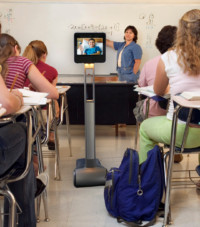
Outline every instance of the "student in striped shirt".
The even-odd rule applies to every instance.
[[[58,99],[59,95],[57,89],[45,78],[31,61],[24,57],[19,56],[21,51],[21,48],[18,42],[11,36],[7,34],[1,34],[0,39],[0,65],[2,65],[2,75],[6,84],[7,87],[10,88],[15,77],[18,73],[18,77],[15,84],[14,89],[19,88],[23,88],[26,80],[28,78],[35,90],[39,92],[45,92],[50,94],[46,97],[52,99]]]
[[[7,34],[1,34],[0,39],[0,65],[2,65],[2,76],[6,84],[7,88],[11,88],[14,79],[17,73],[18,77],[15,83],[14,88],[15,89],[19,88],[23,88],[26,80],[28,78],[32,85],[35,90],[39,92],[45,92],[50,94],[46,98],[53,99],[58,99],[59,95],[57,90],[40,72],[32,62],[28,59],[24,57],[19,56],[21,51],[21,48],[18,42],[11,36]],[[34,156],[33,160],[34,164],[34,166],[36,177],[38,173],[38,161],[37,156]]]

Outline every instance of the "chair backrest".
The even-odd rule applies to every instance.
[[[178,119],[182,121],[187,122],[187,121],[189,114],[190,108],[182,107],[180,110],[178,115]],[[191,120],[190,118],[190,123],[195,124],[196,124],[200,125],[200,110],[198,109],[193,109],[192,111]],[[174,106],[175,108],[178,104],[174,101],[173,100]],[[179,95],[181,94],[176,94]]]

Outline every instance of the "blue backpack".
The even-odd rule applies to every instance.
[[[158,146],[156,146],[148,152],[148,157],[146,161],[139,166],[139,158],[138,154],[135,150],[129,149],[125,151],[123,159],[119,168],[111,168],[106,177],[106,182],[105,186],[104,193],[105,204],[108,212],[113,216],[117,218],[118,222],[124,222],[127,224],[133,224],[145,226],[149,226],[154,224],[156,220],[156,216],[160,204],[162,199],[164,187],[164,175],[162,159],[162,155],[160,150]],[[147,221],[147,224],[143,225],[142,221]]]

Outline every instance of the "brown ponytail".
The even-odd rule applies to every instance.
[[[29,44],[25,49],[23,54],[24,55],[22,56],[27,58],[35,64],[33,65],[36,65],[38,61],[38,59],[37,55],[32,46],[32,45]]]
[[[15,56],[15,52],[14,49],[16,45],[18,49],[20,53],[21,52],[21,48],[17,41],[11,36],[7,34],[1,34],[0,37],[0,64],[2,67],[2,73],[1,73],[4,80],[5,80],[6,75],[8,72],[8,68],[7,61],[9,57]]]
[[[28,46],[26,48],[23,54],[23,57],[25,57],[29,59],[31,61],[36,65],[37,64],[39,59],[42,55],[46,53],[47,55],[48,53],[47,49],[45,45],[42,41],[36,40],[31,42],[30,42]]]

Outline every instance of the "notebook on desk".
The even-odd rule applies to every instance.
[[[48,93],[40,92],[31,91],[26,89],[18,89],[22,94],[23,95],[23,99],[24,103],[23,105],[27,106],[28,105],[45,105],[47,100]]]
[[[134,91],[139,92],[142,94],[147,95],[145,96],[151,97],[158,96],[154,93],[153,84],[152,86],[142,87],[135,87],[137,88],[133,87],[135,88]],[[166,99],[170,98],[170,93],[166,93],[165,95],[159,97],[162,97]]]
[[[179,95],[189,101],[200,101],[200,92],[184,92]]]

